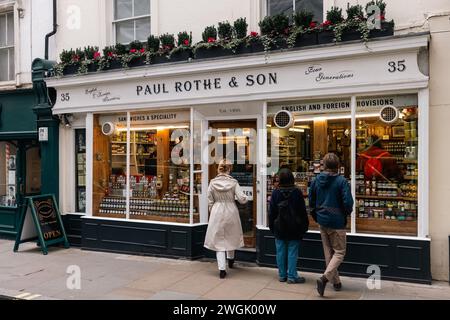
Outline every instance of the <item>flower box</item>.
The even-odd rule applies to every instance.
[[[88,72],[90,72],[88,73],[97,72],[99,65],[97,61],[93,62],[88,64]]]
[[[169,61],[168,57],[164,54],[162,55],[159,54],[151,56],[151,64],[157,64],[168,63]]]
[[[263,43],[259,40],[252,40],[248,43],[240,43],[236,49],[236,54],[249,54],[253,53],[262,52],[264,51],[264,47]]]
[[[198,59],[203,59],[219,57],[227,56],[232,54],[233,53],[231,49],[226,49],[222,47],[216,46],[209,48],[198,48],[195,53],[195,58]]]
[[[302,47],[306,46],[317,45],[318,43],[318,37],[317,32],[309,32],[307,33],[303,33],[298,35],[295,42],[294,47]]]
[[[65,66],[63,70],[63,75],[66,75],[77,74],[80,66],[78,63],[74,63],[76,64],[70,64]]]
[[[370,38],[384,37],[388,36],[392,36],[394,33],[394,24],[393,22],[389,22],[383,21],[381,24],[381,29],[376,29],[370,30],[369,35]]]
[[[287,41],[287,39],[285,38],[278,37],[273,40],[273,43],[270,49],[271,50],[277,50],[284,49],[288,48]]]
[[[141,56],[142,57],[136,57],[131,60],[128,65],[130,68],[137,67],[145,65],[145,57]]]
[[[319,33],[318,34],[318,44],[323,44],[330,43],[334,42],[335,39],[335,35],[333,30],[324,30]]]
[[[348,28],[350,29],[346,29],[342,32],[341,41],[345,42],[346,41],[362,40],[362,33],[356,28]]]
[[[193,55],[192,50],[193,49],[187,48],[185,49],[176,51],[170,55],[170,62],[188,61],[192,56]]]
[[[122,69],[123,67],[121,60],[113,59],[115,60],[110,60],[109,63],[109,68],[108,66],[107,70],[111,70]]]

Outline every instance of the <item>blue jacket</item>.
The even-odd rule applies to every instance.
[[[315,221],[321,226],[333,229],[345,229],[347,222],[347,216],[350,215],[353,210],[353,205],[354,201],[351,192],[350,185],[344,177],[337,174],[329,173],[325,172],[318,175],[311,185],[309,197],[311,210],[311,213]]]

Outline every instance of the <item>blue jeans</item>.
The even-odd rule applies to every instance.
[[[297,269],[297,264],[300,240],[282,240],[276,239],[276,249],[277,253],[276,257],[279,273],[279,277],[284,279],[287,278],[291,280],[294,280],[298,278]]]

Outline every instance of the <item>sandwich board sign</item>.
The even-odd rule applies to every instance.
[[[25,198],[26,202],[21,211],[21,215],[19,225],[19,229],[17,234],[14,248],[14,252],[17,252],[21,243],[33,241],[37,240],[44,255],[48,255],[48,246],[63,243],[65,248],[69,248],[69,243],[64,228],[59,210],[54,195],[38,195],[40,196],[27,197]]]

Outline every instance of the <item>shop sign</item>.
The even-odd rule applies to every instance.
[[[18,234],[17,234],[14,248],[14,252],[17,252],[21,243],[38,240],[42,251],[45,256],[48,252],[48,246],[61,243],[67,248],[70,246],[64,229],[60,213],[54,195],[39,195],[41,196],[27,197],[27,205],[23,207],[21,214]]]
[[[58,79],[53,83],[58,90],[58,98],[54,109],[55,113],[68,112],[76,108],[86,111],[90,110],[94,111],[97,106],[104,110],[108,106],[115,106],[116,110],[126,106],[131,108],[137,104],[144,105],[148,107],[155,106],[165,107],[171,105],[187,105],[215,103],[225,99],[265,100],[293,96],[311,96],[317,90],[330,89],[337,90],[349,90],[353,86],[371,86],[376,87],[381,84],[392,84],[416,81],[425,81],[429,79],[419,71],[416,51],[406,53],[373,55],[369,58],[361,56],[357,58],[328,60],[318,63],[293,63],[278,65],[268,64],[255,67],[244,67],[238,70],[215,71],[186,75],[179,75],[173,74],[155,79],[151,77],[117,80],[109,82],[106,78],[103,83],[94,86],[78,84],[72,87],[58,86]],[[297,110],[300,111],[343,110],[348,109],[349,102],[344,100],[333,104],[316,106],[320,110]],[[222,110],[226,114],[230,114],[230,110]],[[239,114],[238,110],[231,113]]]
[[[268,107],[268,114],[274,114],[281,110],[286,110],[298,114],[326,113],[341,112],[350,112],[351,110],[350,99],[343,99],[339,100],[335,99],[335,100],[298,103],[274,105]],[[418,102],[417,95],[412,94],[410,95],[366,97],[357,99],[357,111],[363,111],[378,110],[383,107],[389,105],[393,105],[397,107],[417,106]]]
[[[182,111],[161,112],[141,113],[131,113],[130,118],[131,125],[173,124],[174,123],[185,123],[190,121],[190,111],[184,110]],[[109,115],[104,115],[100,116],[100,123],[111,122],[115,123],[119,123],[126,126],[127,120],[127,116],[125,113],[123,114],[113,116]]]

